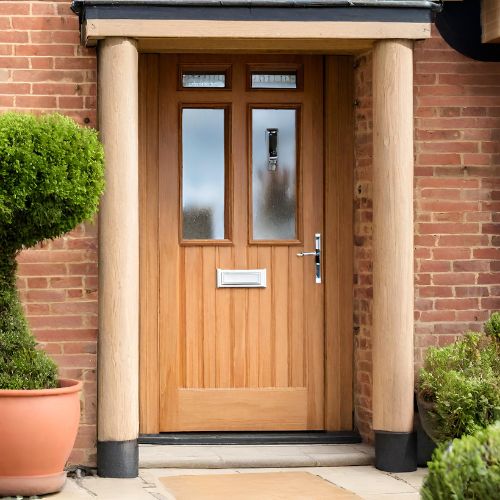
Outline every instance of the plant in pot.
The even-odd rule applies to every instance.
[[[470,434],[500,419],[500,351],[498,337],[488,334],[469,332],[455,342],[443,347],[431,347],[427,351],[423,367],[420,372],[417,393],[417,399],[421,424],[428,435],[437,443],[449,441],[465,434]],[[489,321],[485,328],[488,332]]]
[[[69,231],[96,212],[104,183],[103,178],[104,164],[102,147],[94,130],[80,127],[69,118],[58,115],[33,116],[28,114],[7,113],[0,116],[0,445],[0,496],[15,495],[35,495],[58,491],[62,488],[66,477],[64,467],[73,446],[78,428],[80,411],[79,394],[82,382],[74,380],[59,380],[55,363],[42,351],[36,348],[36,342],[30,331],[22,310],[16,287],[16,256],[22,249],[31,247],[44,240],[56,238]]]

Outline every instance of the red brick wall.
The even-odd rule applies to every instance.
[[[498,179],[500,124],[500,64],[472,62],[448,48],[438,35],[429,40],[417,43],[415,54],[415,107],[416,127],[415,208],[416,288],[415,309],[416,327],[415,356],[418,365],[426,346],[449,342],[466,328],[478,328],[491,311],[500,308],[499,220],[500,188],[494,183]],[[62,375],[80,379],[84,382],[82,424],[71,463],[95,464],[95,452],[97,292],[96,226],[86,223],[65,237],[21,254],[19,287],[34,332],[44,348],[53,355],[59,364]],[[69,10],[69,1],[0,1],[0,110],[13,109],[38,112],[58,111],[73,117],[80,123],[95,126],[96,63],[94,51],[80,47],[77,18]],[[371,62],[369,54],[357,58],[356,83],[357,100],[355,190],[355,310],[356,422],[364,437],[371,437],[371,215]]]
[[[492,311],[500,309],[500,185],[500,63],[483,63],[470,60],[451,49],[434,30],[434,37],[415,45],[415,271],[415,354],[416,368],[420,365],[425,348],[430,345],[441,345],[451,342],[461,333],[470,329],[479,329]],[[369,54],[357,58],[356,83],[357,114],[356,131],[355,207],[355,315],[356,419],[359,429],[366,438],[371,437],[371,315],[372,311],[371,238],[372,203],[371,198],[372,119],[371,108],[371,58]]]
[[[83,380],[82,415],[80,431],[70,461],[77,464],[95,464],[96,361],[97,315],[97,242],[96,227],[92,224],[83,224],[66,237],[42,244],[39,248],[23,252],[19,257],[19,287],[33,331],[41,344],[59,364],[61,376]],[[79,123],[95,126],[96,65],[95,52],[79,45],[78,19],[69,9],[70,0],[60,1],[0,1],[0,110],[15,109],[22,111],[47,112],[57,111],[75,118]]]

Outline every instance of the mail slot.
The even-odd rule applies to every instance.
[[[266,269],[238,270],[233,270],[217,269],[217,288],[266,288]]]

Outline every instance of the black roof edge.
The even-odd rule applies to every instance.
[[[215,8],[220,7],[275,7],[285,8],[302,7],[319,8],[326,7],[330,8],[335,7],[408,8],[414,8],[428,9],[432,11],[439,12],[442,8],[442,0],[73,0],[71,6],[72,11],[79,15],[89,6],[111,6],[115,7],[128,6],[140,6],[145,7],[149,6],[182,7],[211,7]]]

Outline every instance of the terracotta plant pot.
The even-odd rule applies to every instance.
[[[59,388],[38,390],[0,390],[0,497],[20,495],[27,496],[46,494],[61,491],[67,476],[64,468],[73,447],[78,430],[80,411],[79,393],[83,384],[79,381],[61,379]]]

